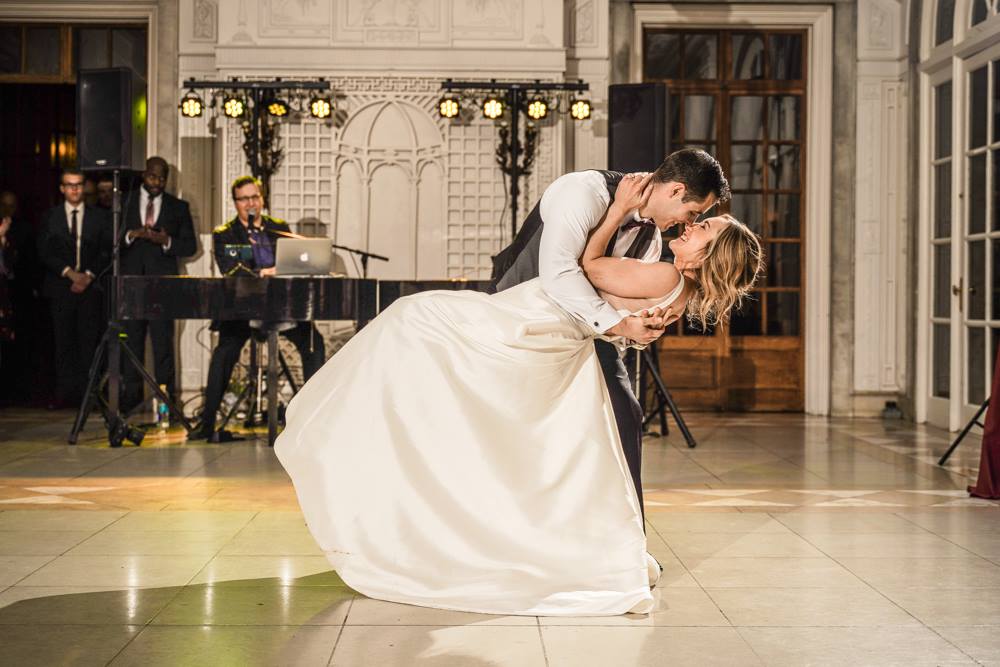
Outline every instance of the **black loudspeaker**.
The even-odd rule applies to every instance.
[[[145,161],[147,102],[145,81],[130,68],[105,68],[78,71],[76,117],[79,164],[82,170],[143,170]]]
[[[630,172],[655,170],[667,155],[669,138],[667,123],[668,97],[666,86],[660,82],[639,84],[616,84],[609,86],[608,168],[615,171]]]

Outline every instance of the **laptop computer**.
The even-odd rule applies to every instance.
[[[330,275],[333,254],[330,239],[303,239],[281,238],[277,240],[275,264],[276,275],[294,276],[299,275]]]

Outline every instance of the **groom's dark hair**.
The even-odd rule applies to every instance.
[[[687,192],[682,201],[703,200],[711,194],[715,195],[719,204],[728,201],[731,196],[730,187],[721,167],[715,158],[703,150],[688,148],[672,152],[654,172],[653,180],[660,183],[675,182],[685,185]]]

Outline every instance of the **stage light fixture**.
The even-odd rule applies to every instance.
[[[459,115],[460,107],[459,102],[457,98],[451,95],[446,95],[440,99],[438,106],[439,115],[445,118],[453,118]]]
[[[570,109],[570,113],[573,119],[581,121],[588,119],[591,115],[592,108],[589,100],[580,98],[573,101]]]
[[[273,98],[266,102],[266,107],[269,114],[274,117],[283,117],[287,115],[289,111],[289,107],[286,101],[279,98]]]
[[[504,111],[504,102],[495,95],[490,95],[484,102],[482,108],[484,117],[494,120],[503,115]]]
[[[183,116],[190,118],[200,117],[204,110],[204,104],[200,96],[192,90],[185,94],[180,103],[179,107]]]
[[[309,107],[311,115],[315,118],[320,119],[328,118],[332,113],[333,108],[330,100],[322,97],[315,97],[310,102]]]
[[[244,100],[238,97],[230,95],[226,97],[224,101],[223,108],[225,115],[231,118],[239,118],[243,116],[246,110],[246,106]]]
[[[529,117],[535,120],[540,120],[546,117],[549,109],[546,101],[539,97],[533,99],[528,103],[526,112]]]

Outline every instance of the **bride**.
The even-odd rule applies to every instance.
[[[289,404],[286,428],[276,442],[276,454],[292,479],[309,528],[339,576],[352,588],[372,598],[437,608],[496,614],[551,615],[604,615],[649,611],[655,575],[649,571],[642,519],[589,328],[556,305],[534,279],[493,295],[467,291],[425,292],[396,301],[354,337],[314,375]],[[690,226],[670,244],[676,264],[603,257],[613,233],[649,198],[648,178],[625,178],[618,187],[614,204],[591,236],[580,261],[587,278],[617,310],[633,312],[662,307],[671,322],[684,313],[701,325],[723,321],[753,285],[762,263],[758,237],[730,215],[717,216]],[[612,342],[623,348],[629,342],[616,337]]]

